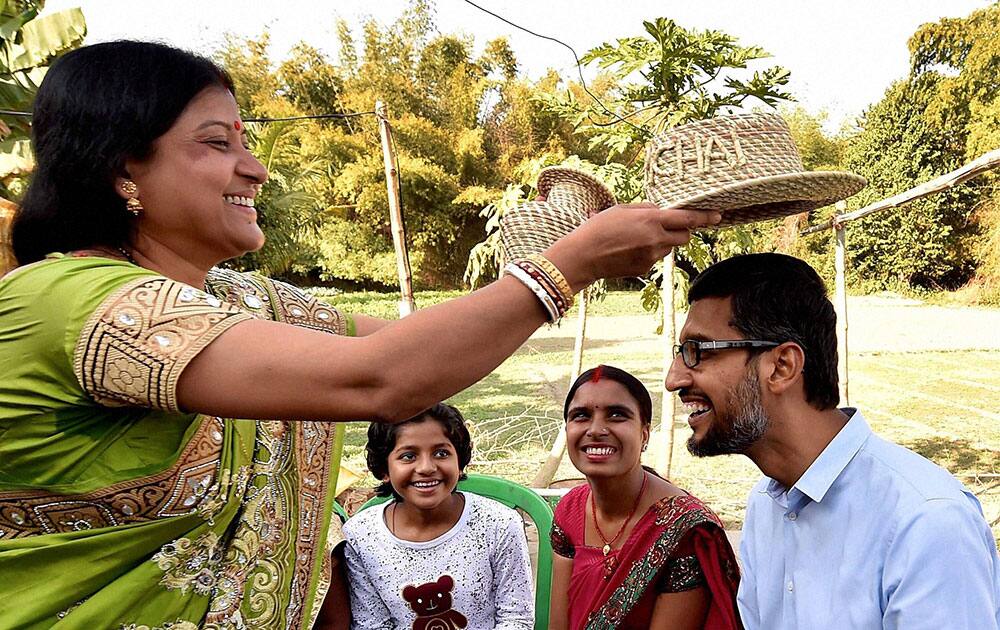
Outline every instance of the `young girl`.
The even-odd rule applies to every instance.
[[[738,578],[737,564],[718,517],[703,503],[641,465],[640,458],[649,440],[652,408],[649,392],[633,375],[612,366],[599,366],[581,374],[570,390],[564,407],[568,454],[575,467],[586,476],[588,483],[571,490],[557,505],[551,543],[554,551],[550,630],[579,630],[586,628],[701,630],[735,630],[740,627],[735,602]]]
[[[445,630],[532,629],[534,612],[531,571],[521,517],[513,510],[489,499],[455,490],[473,453],[471,439],[460,412],[450,405],[438,404],[420,415],[395,425],[373,423],[368,429],[367,462],[372,474],[383,482],[376,491],[381,496],[391,496],[395,499],[359,513],[345,524],[344,531],[354,629]]]

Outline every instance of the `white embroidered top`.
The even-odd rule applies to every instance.
[[[358,630],[429,630],[433,628],[477,630],[529,630],[533,627],[534,605],[531,571],[522,520],[515,511],[493,500],[469,493],[463,493],[466,500],[462,514],[453,528],[432,541],[414,542],[399,539],[390,532],[383,517],[388,502],[359,513],[344,525],[353,621],[352,628]]]

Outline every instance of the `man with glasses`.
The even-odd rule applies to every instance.
[[[757,254],[732,258],[712,266],[697,277],[687,293],[690,308],[666,383],[690,409],[688,450],[698,456],[744,453],[765,475],[750,494],[740,548],[743,576],[737,600],[747,630],[876,628],[993,629],[1000,627],[1000,556],[977,499],[947,472],[915,453],[874,435],[858,409],[838,408],[836,317],[819,275],[803,261],[780,254]]]

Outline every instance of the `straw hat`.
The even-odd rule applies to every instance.
[[[540,195],[545,196],[545,201],[532,201],[526,202],[503,214],[500,220],[500,238],[506,260],[517,260],[543,251],[556,241],[583,223],[586,219],[616,204],[615,197],[605,185],[588,173],[567,167],[548,167],[540,173],[537,185]]]
[[[770,113],[753,113],[712,118],[683,125],[657,136],[647,145],[645,175],[646,198],[664,208],[705,209],[721,211],[723,217],[720,225],[733,225],[795,214],[825,206],[854,194],[865,186],[867,180],[853,173],[829,171],[805,171],[787,124],[780,116]]]

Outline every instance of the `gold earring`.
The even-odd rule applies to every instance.
[[[121,186],[122,191],[130,197],[126,201],[127,210],[133,214],[133,216],[138,217],[143,208],[141,202],[137,196],[137,185],[132,180],[125,180]]]

